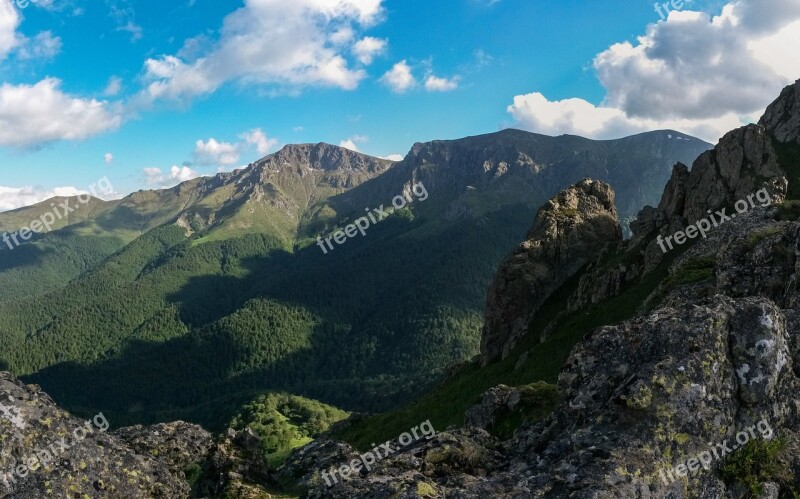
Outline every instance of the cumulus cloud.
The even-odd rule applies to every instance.
[[[186,165],[182,166],[173,165],[169,172],[165,173],[159,168],[152,167],[143,169],[146,185],[154,187],[171,187],[178,184],[201,176],[200,174]]]
[[[340,142],[339,146],[356,152],[360,152],[358,146],[360,144],[368,142],[368,137],[360,135],[357,135],[350,138],[344,140]]]
[[[53,58],[61,51],[62,43],[60,37],[55,36],[49,31],[43,31],[32,38],[28,38],[21,35],[18,36],[17,57],[20,60],[48,60]]]
[[[253,149],[261,156],[267,155],[279,142],[275,139],[269,138],[259,127],[239,135],[240,141],[233,143],[219,141],[211,137],[208,141],[198,140],[193,154],[195,162],[206,167],[210,165],[226,167],[238,164],[241,155]]]
[[[800,76],[800,54],[792,48],[800,46],[800,4],[795,0],[737,0],[727,4],[717,16],[691,11],[672,11],[667,20],[651,24],[635,42],[616,43],[595,57],[594,64],[600,82],[607,90],[605,100],[598,106],[579,99],[548,101],[539,93],[516,96],[508,110],[521,126],[541,133],[579,133],[598,138],[656,128],[676,128],[713,142],[727,131],[740,125],[742,120],[760,114],[782,88]]]
[[[107,102],[71,96],[60,91],[61,81],[55,78],[47,78],[33,85],[14,85],[7,83],[0,85],[0,145],[23,148],[59,140],[81,140],[100,133],[118,128],[121,123],[121,117]]]
[[[518,126],[524,129],[548,135],[572,134],[597,139],[612,139],[658,129],[675,129],[714,143],[726,131],[740,126],[740,121],[736,114],[728,113],[718,118],[703,120],[680,119],[666,120],[657,120],[628,117],[622,110],[612,107],[597,106],[582,99],[575,98],[558,101],[550,101],[540,93],[515,96],[513,104],[508,108]]]
[[[394,92],[397,93],[403,93],[417,84],[416,80],[409,65],[408,65],[406,60],[402,60],[394,65],[391,70],[390,70],[381,77],[380,81]]]
[[[15,54],[18,60],[45,59],[51,59],[61,51],[62,43],[61,39],[48,31],[43,31],[31,38],[16,32],[22,20],[18,11],[13,6],[11,1],[0,1],[0,62],[12,54]]]
[[[438,77],[434,75],[429,75],[425,82],[425,87],[428,92],[445,92],[457,89],[458,87],[458,82],[459,78],[455,77],[450,79]]]
[[[71,197],[83,194],[91,194],[89,190],[84,190],[69,186],[47,189],[39,187],[30,186],[18,187],[0,186],[0,212],[11,210],[33,205],[45,201],[54,197]],[[123,197],[118,192],[101,192],[96,189],[95,194],[105,200],[116,199]]]
[[[231,165],[239,162],[239,151],[235,144],[224,142],[220,142],[211,137],[208,141],[198,140],[195,147],[194,156],[196,162],[202,165]]]
[[[401,154],[391,154],[386,156],[382,156],[381,159],[384,159],[397,162],[403,160],[404,156]]]
[[[355,89],[366,75],[363,69],[351,68],[345,56],[350,53],[353,36],[350,31],[371,26],[380,21],[383,15],[382,0],[246,0],[245,5],[224,18],[220,38],[202,49],[148,59],[145,64],[145,78],[148,84],[140,97],[146,103],[157,99],[184,100],[213,92],[225,83],[264,84],[295,89],[310,86],[334,87],[349,90]]]
[[[122,89],[122,79],[116,76],[112,76],[109,80],[103,94],[104,95],[109,97],[118,95]]]
[[[270,150],[279,144],[276,139],[268,138],[264,132],[260,129],[254,129],[239,136],[243,139],[245,144],[249,146],[254,146],[259,154],[263,156],[269,154]]]
[[[5,59],[11,51],[15,49],[19,42],[16,30],[21,21],[19,14],[10,2],[6,1],[0,1],[0,60]]]
[[[357,59],[363,64],[368,65],[372,63],[375,57],[385,52],[389,42],[385,39],[380,39],[372,37],[366,37],[356,42],[353,48],[353,52]]]

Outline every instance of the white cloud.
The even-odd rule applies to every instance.
[[[278,145],[278,141],[275,139],[268,138],[260,128],[257,128],[245,133],[240,136],[244,141],[245,144],[251,146],[255,146],[258,153],[263,156],[268,155],[271,149]]]
[[[14,187],[0,186],[0,212],[11,210],[35,204],[56,196],[73,196],[81,194],[87,191],[81,191],[74,187],[60,187],[48,190],[37,188],[31,186],[21,187]]]
[[[384,39],[380,39],[368,36],[356,42],[353,48],[353,52],[357,59],[363,64],[368,65],[372,63],[375,57],[385,52],[388,45],[388,40]]]
[[[211,137],[208,141],[198,140],[195,147],[194,156],[196,162],[202,165],[231,165],[239,162],[239,151],[235,144],[224,142],[220,142]]]
[[[166,55],[145,61],[145,70],[148,86],[140,97],[146,103],[159,99],[183,100],[213,92],[225,83],[262,84],[294,89],[310,86],[334,87],[349,90],[355,89],[366,75],[365,70],[350,68],[345,56],[350,50],[351,40],[346,28],[364,28],[377,23],[383,16],[382,0],[246,0],[245,5],[224,18],[219,39],[209,48],[194,53],[192,57],[177,55]]]
[[[400,154],[391,154],[386,156],[382,156],[381,159],[384,159],[397,162],[403,160],[404,156]]]
[[[413,75],[411,69],[406,60],[402,60],[394,65],[393,68],[383,75],[380,81],[390,88],[394,93],[403,93],[416,85],[416,80]]]
[[[210,165],[227,167],[238,163],[241,155],[253,149],[261,156],[267,155],[279,143],[276,139],[270,138],[259,128],[239,134],[240,141],[235,143],[224,142],[211,138],[207,141],[197,140],[193,155],[195,160],[198,164],[206,166]]]
[[[581,133],[595,137],[608,137],[652,128],[674,128],[713,141],[742,122],[760,114],[785,86],[800,76],[800,55],[794,48],[800,46],[800,3],[795,0],[737,0],[727,4],[718,17],[694,11],[672,11],[667,20],[651,24],[635,43],[625,42],[614,44],[595,58],[594,65],[601,83],[608,93],[599,107],[578,98],[552,102],[537,93],[516,96],[509,110],[521,127],[544,133]]]
[[[119,94],[122,89],[122,79],[116,76],[110,77],[107,85],[103,93],[106,96],[115,96]]]
[[[15,49],[19,42],[16,30],[20,23],[21,19],[17,11],[9,1],[0,1],[0,60],[5,59],[11,51]]]
[[[47,78],[33,85],[13,85],[7,83],[0,85],[0,145],[14,147],[29,147],[57,140],[81,140],[119,127],[121,119],[118,113],[112,110],[107,102],[70,96],[60,90],[61,81],[54,78]]]
[[[178,184],[202,176],[198,173],[187,166],[181,166],[173,165],[168,173],[164,173],[160,168],[144,168],[143,170],[145,177],[145,183],[150,186],[159,187],[170,187]]]
[[[357,144],[360,144],[368,142],[368,137],[360,135],[357,135],[350,138],[344,140],[340,142],[339,146],[356,152],[360,152]]]
[[[31,39],[17,32],[22,20],[21,16],[10,0],[2,0],[0,4],[0,61],[4,60],[14,52],[19,60],[43,59],[51,59],[60,52],[62,45],[61,39],[48,31],[41,31]]]
[[[110,15],[116,24],[115,30],[121,32],[126,32],[130,34],[132,43],[139,40],[143,37],[142,27],[135,22],[135,12],[129,0],[118,0],[110,5]]]
[[[104,161],[107,165],[111,165],[113,162],[113,158],[114,160],[112,153],[105,153],[104,156]]]
[[[655,120],[629,117],[619,108],[596,106],[582,99],[575,98],[558,101],[550,101],[540,93],[515,96],[513,105],[508,107],[518,126],[524,129],[548,135],[572,134],[595,139],[612,139],[658,129],[674,129],[713,142],[730,129],[740,126],[739,118],[732,112],[717,118],[704,120],[679,119],[667,120]]]
[[[17,58],[21,60],[30,60],[34,59],[45,60],[51,59],[61,52],[62,42],[60,37],[55,36],[49,31],[44,31],[39,33],[32,39],[19,35],[17,51]]]
[[[11,210],[33,205],[45,201],[54,197],[71,197],[83,194],[91,194],[106,200],[115,199],[122,197],[121,193],[113,192],[102,192],[97,189],[94,195],[89,191],[76,188],[71,186],[59,187],[48,189],[30,186],[18,187],[0,186],[0,212]]]
[[[450,79],[437,77],[433,75],[429,75],[425,82],[425,87],[428,92],[445,92],[454,90],[458,88],[459,77],[455,77]]]

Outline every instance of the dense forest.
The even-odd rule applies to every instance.
[[[169,225],[148,232],[64,289],[33,298],[1,302],[0,307],[0,359],[9,369],[42,386],[64,405],[83,414],[102,408],[117,426],[183,418],[217,428],[226,423],[238,406],[265,390],[280,390],[317,399],[351,411],[383,411],[410,400],[439,379],[442,367],[477,353],[485,292],[497,263],[522,234],[533,215],[529,206],[511,206],[483,218],[481,234],[468,219],[453,223],[439,232],[426,230],[425,221],[408,210],[371,229],[370,238],[358,238],[326,255],[313,245],[290,254],[277,239],[257,234],[206,243],[185,235],[184,229]],[[19,279],[25,279],[25,267],[19,268]],[[507,226],[520,227],[515,236]]]

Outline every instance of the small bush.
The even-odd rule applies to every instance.
[[[755,231],[749,235],[745,245],[750,249],[754,248],[758,243],[767,238],[781,233],[784,231],[781,227],[773,226],[761,230]]]
[[[780,461],[779,455],[786,447],[786,443],[781,438],[771,440],[752,440],[732,454],[721,467],[721,476],[727,484],[740,483],[747,487],[753,496],[758,496],[763,493],[762,484],[766,482],[776,482],[780,484],[791,483],[792,473],[785,464]]]
[[[778,205],[778,209],[777,220],[782,221],[795,221],[800,219],[800,201],[796,200],[788,200]]]
[[[560,401],[558,391],[555,385],[543,382],[538,382],[518,388],[521,393],[520,403],[513,410],[498,418],[495,426],[491,429],[491,433],[502,440],[512,438],[514,431],[524,422],[537,422],[543,419],[551,413]]]

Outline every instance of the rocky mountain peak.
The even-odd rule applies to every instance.
[[[679,164],[675,167],[657,208],[646,206],[631,225],[635,242],[649,244],[645,250],[647,263],[646,270],[652,269],[662,259],[662,251],[650,237],[657,232],[664,236],[679,231],[719,209],[733,206],[739,201],[763,188],[768,191],[772,203],[781,203],[787,196],[789,183],[787,165],[782,165],[773,138],[782,142],[800,141],[800,81],[783,89],[780,96],[771,104],[758,124],[750,124],[727,133],[713,149],[700,155],[694,163],[690,171],[685,165]]]
[[[345,148],[324,143],[316,144],[293,144],[284,146],[281,150],[260,160],[256,164],[272,169],[278,169],[288,164],[293,166],[302,165],[318,170],[329,172],[337,171],[374,173],[384,170],[391,162],[356,152]]]
[[[548,296],[579,269],[592,260],[608,245],[619,243],[623,238],[614,202],[614,192],[607,183],[586,179],[563,191],[551,199],[539,210],[534,224],[525,241],[501,264],[488,295],[485,322],[481,344],[481,360],[485,364],[499,357],[505,357],[527,332],[529,321]]]
[[[778,98],[768,108],[758,124],[765,128],[778,140],[782,142],[791,142],[800,143],[800,80],[798,80],[792,85],[788,86],[783,90]]]

